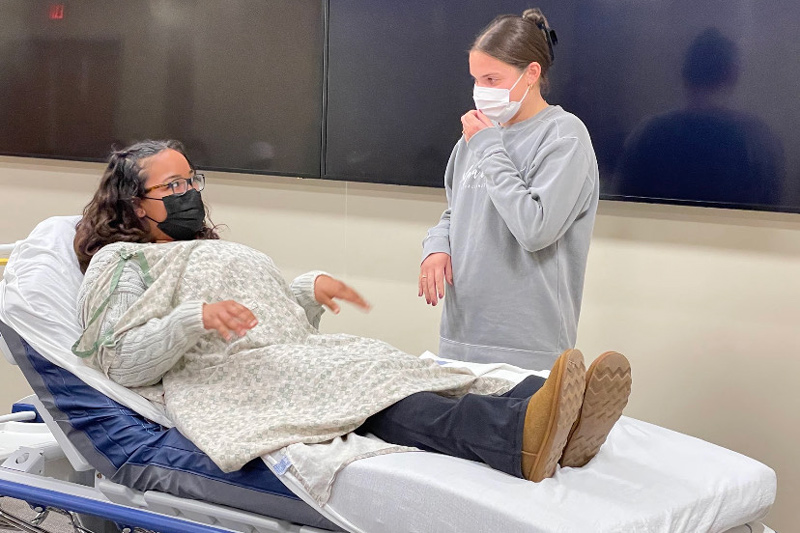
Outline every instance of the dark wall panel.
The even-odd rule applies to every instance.
[[[477,33],[498,13],[520,13],[531,4],[521,0],[454,0],[389,2],[365,0],[62,0],[4,0],[0,8],[0,154],[103,160],[112,143],[122,145],[138,139],[171,137],[183,140],[199,165],[208,168],[441,187],[445,163],[461,131],[459,117],[472,106],[467,50]],[[794,36],[800,24],[800,4],[795,0],[756,3],[748,0],[571,1],[537,1],[560,36],[548,99],[581,117],[590,130],[601,170],[601,194],[608,198],[800,212],[800,41]]]
[[[318,0],[267,1],[263,0],[130,0],[123,2],[100,0],[45,1],[5,0],[0,7],[0,153],[103,160],[113,142],[122,145],[145,138],[175,137],[186,143],[196,162],[204,167],[310,176],[320,176],[324,39],[324,4]],[[54,13],[53,6],[64,6]]]
[[[601,171],[601,194],[606,198],[790,211],[800,211],[800,127],[800,41],[794,36],[800,24],[800,2],[781,0],[766,4],[743,0],[663,0],[646,2],[590,0],[569,2],[537,1],[560,37],[548,100],[578,115],[590,128]],[[478,31],[498,13],[520,13],[532,4],[525,1],[444,0],[440,1],[374,2],[367,0],[330,1],[330,60],[328,94],[326,176],[335,178],[440,186],[447,158],[460,133],[459,116],[472,107],[466,51]]]
[[[472,81],[469,75],[467,51],[478,32],[499,13],[520,12],[528,5],[518,1],[444,0],[440,1],[372,2],[368,0],[332,0],[330,4],[330,19],[326,175],[330,177],[404,184],[440,186],[447,159],[461,132],[460,116],[472,107]],[[546,15],[567,20],[572,19],[570,3],[550,2]]]

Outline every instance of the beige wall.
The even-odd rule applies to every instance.
[[[796,446],[800,439],[800,393],[796,388],[800,364],[800,216],[638,204],[602,202],[590,256],[578,344],[589,359],[610,348],[628,354],[634,366],[634,390],[627,414],[703,438],[763,461],[778,471],[780,495],[767,523],[779,531],[794,531],[800,522],[796,501],[800,501],[800,468]],[[311,268],[324,268],[358,288],[375,307],[368,315],[348,308],[338,317],[325,317],[322,330],[349,332],[382,338],[411,353],[436,349],[439,309],[428,308],[415,296],[421,237],[445,206],[442,190],[211,173],[206,195],[215,221],[229,225],[225,237],[249,244],[271,255],[289,278]],[[101,165],[0,157],[0,243],[22,239],[37,222],[51,215],[78,213],[95,187]],[[0,361],[0,412],[28,390],[17,370]]]

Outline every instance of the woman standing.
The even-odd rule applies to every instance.
[[[539,9],[527,9],[522,16],[504,15],[497,17],[478,36],[469,54],[470,72],[475,81],[474,96],[476,108],[462,116],[463,135],[452,152],[445,175],[448,206],[437,225],[430,229],[423,243],[423,258],[419,280],[419,295],[435,306],[445,295],[445,284],[449,284],[442,318],[440,356],[479,362],[506,362],[530,369],[548,369],[562,351],[575,345],[588,250],[599,196],[598,167],[587,129],[577,117],[545,101],[548,73],[554,57],[555,34]]]

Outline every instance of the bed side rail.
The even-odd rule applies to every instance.
[[[28,502],[35,502],[44,508],[52,507],[100,517],[125,525],[138,527],[163,533],[221,533],[233,530],[219,526],[213,526],[190,521],[181,517],[172,517],[143,510],[127,507],[110,502],[91,488],[53,479],[17,473],[12,471],[0,470],[0,495],[11,497]]]

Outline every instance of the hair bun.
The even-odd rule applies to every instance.
[[[523,19],[534,23],[542,29],[549,28],[549,26],[546,18],[542,12],[539,8],[529,8],[524,11],[522,15]]]

